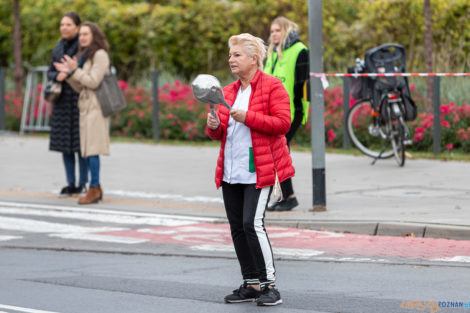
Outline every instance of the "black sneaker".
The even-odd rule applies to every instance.
[[[260,306],[274,306],[283,303],[283,301],[281,298],[279,291],[273,286],[266,286],[261,292],[261,294],[258,299],[257,301],[257,305]]]
[[[85,194],[87,193],[87,189],[85,184],[82,184],[80,185],[76,188],[75,189],[74,194]]]
[[[279,202],[275,202],[275,203],[271,205],[266,208],[266,211],[271,211],[269,212],[276,211],[276,208],[279,204]]]
[[[295,196],[292,198],[290,197],[286,199],[278,203],[279,204],[275,207],[275,211],[287,211],[291,210],[295,207],[298,206],[298,202]]]
[[[60,196],[71,196],[75,193],[76,187],[72,185],[68,185],[68,186],[63,187],[60,192]]]
[[[250,302],[254,302],[260,295],[260,291],[259,291],[252,287],[248,287],[246,283],[242,284],[238,289],[234,290],[232,294],[226,296],[224,299],[226,303],[233,303]]]

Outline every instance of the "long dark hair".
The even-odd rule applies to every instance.
[[[104,33],[99,27],[99,26],[92,22],[86,21],[81,24],[81,28],[82,27],[86,26],[90,28],[93,38],[91,43],[89,47],[80,47],[78,55],[81,57],[86,53],[86,57],[85,61],[89,59],[93,59],[95,52],[100,49],[104,49],[107,52],[109,52],[109,44],[105,37]]]
[[[71,11],[72,12],[67,12],[63,14],[62,18],[67,17],[69,17],[73,21],[76,26],[80,26],[81,24],[81,20],[79,14],[77,12]]]

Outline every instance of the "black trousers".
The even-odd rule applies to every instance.
[[[274,284],[275,280],[275,270],[272,249],[264,225],[264,220],[265,210],[273,187],[267,187],[260,189],[256,189],[254,184],[230,184],[223,181],[222,188],[223,196],[225,207],[231,230],[231,233],[237,257],[240,264],[243,279],[250,284],[255,284],[259,282],[261,286],[268,284]]]
[[[280,183],[281,188],[283,197],[285,199],[294,194],[294,192],[291,178],[289,178],[284,181]],[[289,147],[289,151],[290,149],[290,142],[294,136],[300,125],[300,121],[292,124],[290,129],[288,133],[286,134],[287,144]]]

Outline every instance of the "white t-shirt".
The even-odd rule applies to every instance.
[[[224,153],[224,170],[223,181],[233,184],[241,183],[242,184],[251,184],[256,183],[257,178],[254,166],[254,161],[252,149],[252,141],[250,129],[242,123],[236,121],[230,116],[227,130],[227,134]],[[240,85],[237,96],[232,108],[247,111],[251,92],[251,84],[243,92]]]

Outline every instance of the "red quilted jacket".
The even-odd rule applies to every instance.
[[[255,169],[257,176],[256,188],[261,188],[274,185],[276,172],[280,182],[294,176],[295,172],[289,152],[285,136],[289,129],[291,124],[289,95],[279,79],[264,73],[258,70],[250,84],[252,89],[246,118],[245,125],[250,128],[252,140]],[[209,137],[215,140],[221,140],[221,146],[215,174],[215,181],[218,189],[221,185],[223,177],[224,153],[229,116],[229,110],[221,104],[217,112],[221,125],[215,130],[208,129]],[[224,88],[225,101],[232,106],[234,102],[241,83],[237,80]]]

